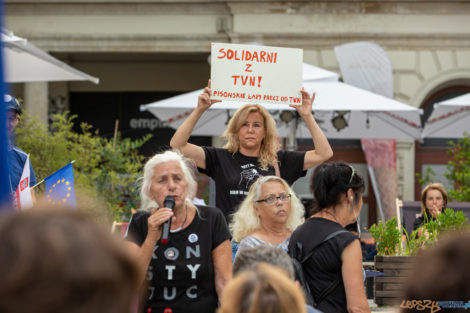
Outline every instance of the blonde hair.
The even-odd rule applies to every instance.
[[[149,195],[150,188],[152,184],[152,179],[154,175],[154,169],[158,164],[174,161],[178,162],[182,171],[185,180],[188,186],[185,202],[188,203],[192,203],[192,200],[196,194],[197,190],[197,183],[194,177],[191,160],[185,157],[179,152],[175,150],[168,150],[164,152],[156,154],[145,163],[143,177],[140,178],[141,184],[140,194],[141,200],[141,210],[149,210],[153,208],[158,208],[159,206]]]
[[[306,311],[305,299],[301,288],[290,279],[281,271],[275,267],[262,262],[254,270],[244,271],[228,283],[223,292],[221,307],[218,309],[217,313],[288,313],[292,312],[305,313]]]
[[[278,139],[275,121],[269,112],[263,107],[257,104],[246,104],[237,110],[230,120],[228,125],[222,136],[226,138],[227,142],[224,148],[233,154],[239,151],[240,144],[238,136],[238,132],[250,113],[257,112],[263,116],[265,133],[265,137],[262,141],[259,156],[259,162],[262,169],[267,170],[270,165],[274,165],[277,161]]]
[[[230,227],[231,232],[233,235],[233,239],[235,242],[239,242],[261,226],[261,221],[254,208],[256,201],[259,200],[262,184],[269,182],[279,182],[284,186],[286,193],[291,194],[290,204],[291,206],[291,211],[286,224],[286,228],[292,232],[295,228],[301,224],[304,216],[305,209],[301,202],[284,179],[276,176],[261,176],[251,186],[247,195],[237,211],[233,214],[233,218]]]
[[[421,213],[424,214],[426,210],[426,214],[430,214],[427,212],[426,203],[427,192],[430,190],[438,190],[441,194],[443,198],[444,203],[443,204],[442,211],[444,211],[447,206],[448,198],[447,192],[446,191],[444,187],[441,183],[430,183],[423,189],[421,197]]]

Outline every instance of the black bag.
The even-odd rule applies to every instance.
[[[342,279],[341,275],[336,279],[319,295],[315,298],[312,294],[304,273],[303,268],[303,263],[307,260],[312,256],[315,249],[322,244],[326,242],[332,238],[342,233],[349,232],[343,229],[344,230],[339,230],[330,234],[322,241],[315,245],[305,257],[302,257],[303,253],[302,249],[302,245],[298,241],[295,247],[295,251],[290,251],[296,277],[300,284],[305,294],[307,304],[308,304],[314,307],[317,307],[319,303],[335,290],[337,286],[341,283]]]

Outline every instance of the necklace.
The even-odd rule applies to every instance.
[[[185,217],[183,223],[177,228],[173,230],[170,230],[171,234],[172,233],[180,231],[186,222],[188,213],[187,205],[185,205]]]

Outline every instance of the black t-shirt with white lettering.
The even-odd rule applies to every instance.
[[[257,157],[248,157],[238,152],[233,155],[225,149],[210,147],[203,147],[205,152],[206,168],[198,170],[209,176],[215,181],[216,187],[216,207],[221,209],[228,221],[231,214],[237,209],[239,204],[244,200],[252,183],[260,176],[275,175],[274,167],[269,167],[267,171],[261,169]],[[299,178],[305,176],[306,172],[303,170],[305,154],[305,151],[278,151],[277,155],[279,163],[280,176],[291,185]]]
[[[159,313],[214,312],[217,306],[218,300],[215,288],[212,251],[224,241],[231,238],[225,219],[218,208],[198,206],[199,214],[196,213],[194,219],[189,226],[177,232],[169,234],[169,243],[165,245],[157,241],[147,274],[148,290],[145,307],[141,311],[147,313],[150,307],[152,313]],[[125,239],[133,242],[140,246],[144,241],[147,235],[148,227],[147,220],[150,215],[148,211],[140,211],[132,216]]]

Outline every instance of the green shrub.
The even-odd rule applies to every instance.
[[[374,239],[377,247],[377,254],[382,256],[395,255],[416,255],[420,249],[433,245],[443,233],[451,231],[456,232],[468,229],[467,218],[462,211],[454,211],[453,209],[447,208],[445,211],[438,215],[436,219],[432,219],[425,216],[425,221],[423,226],[409,234],[403,229],[406,239],[406,244],[402,249],[401,242],[401,235],[398,229],[396,217],[390,219],[386,223],[380,222],[376,225],[372,226],[369,231]]]
[[[391,255],[396,255],[400,254],[401,235],[398,229],[396,217],[391,218],[386,223],[380,222],[371,226],[369,231],[374,239],[376,244],[378,255],[386,256]]]
[[[118,134],[115,141],[101,137],[96,132],[92,132],[90,125],[83,122],[80,126],[81,132],[73,132],[73,121],[76,117],[67,113],[54,115],[49,130],[26,112],[23,116],[20,124],[16,130],[16,145],[30,154],[31,161],[38,181],[48,176],[73,160],[74,172],[75,188],[78,192],[77,199],[79,207],[85,200],[80,198],[80,191],[92,198],[105,203],[107,215],[116,220],[127,219],[130,214],[130,209],[137,207],[138,195],[136,181],[142,170],[143,156],[139,155],[137,149],[150,139],[150,134],[139,140],[124,139]],[[44,190],[44,184],[39,186],[39,193]]]

